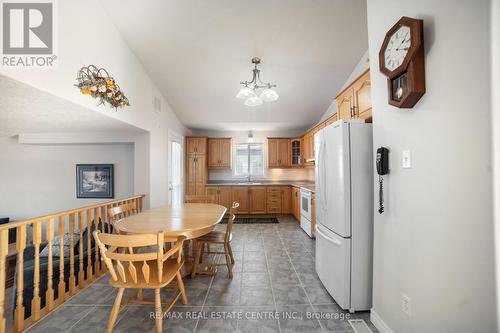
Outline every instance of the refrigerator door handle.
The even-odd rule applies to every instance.
[[[322,154],[321,160],[322,168],[322,188],[323,186],[322,193],[322,200],[323,210],[326,211],[328,207],[328,181],[326,163],[327,159],[327,155],[326,143],[324,139],[322,142],[322,150],[321,148]]]
[[[330,237],[323,232],[322,231],[320,225],[317,225],[317,231],[319,235],[320,235],[327,240],[334,244],[338,246],[339,246],[343,245],[337,240]]]

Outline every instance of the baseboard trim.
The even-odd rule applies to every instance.
[[[394,332],[382,319],[373,309],[371,309],[370,316],[370,320],[379,331],[381,333],[394,333]]]

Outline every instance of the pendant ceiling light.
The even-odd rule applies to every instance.
[[[255,57],[251,61],[254,65],[252,81],[244,81],[239,83],[243,86],[238,93],[236,97],[240,99],[244,99],[244,105],[249,106],[258,106],[263,104],[263,102],[269,102],[276,101],[279,97],[276,91],[271,88],[276,88],[275,84],[261,82],[263,81],[260,78],[260,71],[257,67],[261,61],[259,58]],[[258,94],[258,89],[264,89],[259,95]]]

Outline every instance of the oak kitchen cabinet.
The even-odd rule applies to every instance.
[[[296,220],[300,223],[300,189],[297,187],[292,187],[292,213]]]
[[[291,166],[291,142],[290,138],[268,138],[268,168],[287,168]]]
[[[281,188],[279,187],[268,187],[267,190],[267,213],[272,214],[281,214],[282,212],[282,197]]]
[[[362,119],[371,123],[372,118],[371,97],[371,85],[370,72],[366,71],[345,89],[336,97],[337,108],[337,112],[339,119]]]
[[[292,212],[292,205],[293,207],[292,200],[292,188],[289,186],[285,186],[281,188],[282,214],[291,214]]]
[[[311,159],[314,159],[314,139],[312,131],[309,131],[302,137],[301,146],[303,153],[303,161],[302,165],[305,167],[309,167],[314,165],[314,164]]]
[[[232,142],[231,138],[208,138],[208,168],[225,169],[231,169],[231,152]]]
[[[212,195],[216,198],[215,202],[220,205],[225,206],[228,212],[229,210],[232,205],[232,194],[231,187],[227,186],[207,186],[206,189],[206,195]]]
[[[249,214],[250,212],[249,195],[249,187],[245,186],[240,186],[236,187],[231,187],[231,199],[233,202],[235,201],[239,203],[239,207],[237,211],[237,214]]]
[[[250,187],[249,188],[249,201],[250,209],[249,209],[251,214],[266,214],[267,210],[266,205],[267,204],[266,199],[266,187],[254,186]]]
[[[208,138],[206,137],[186,137],[186,153],[189,154],[201,154],[205,155],[207,151],[207,142]]]
[[[205,194],[205,187],[208,177],[206,153],[207,149],[207,137],[186,137],[186,142],[185,171],[186,184],[185,193],[187,195],[201,195]]]

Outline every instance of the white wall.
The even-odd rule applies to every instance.
[[[385,189],[386,212],[382,215],[375,213],[373,311],[394,332],[408,333],[427,332],[496,332],[492,198],[492,181],[490,95],[490,9],[488,0],[467,1],[463,0],[373,0],[368,2],[368,22],[373,114],[374,147],[385,146],[390,149],[390,174],[386,176]],[[379,72],[378,52],[386,32],[402,15],[424,19],[426,58],[426,80],[427,92],[412,110],[400,110],[388,105],[386,77]],[[401,151],[411,149],[412,169],[401,169]],[[401,296],[403,292],[411,298],[411,317],[401,312]]]
[[[336,95],[346,88],[348,86],[369,68],[369,51],[367,50],[363,55],[347,79],[342,87],[335,95]],[[337,112],[337,105],[335,99],[333,99],[332,103],[321,117],[319,122],[321,122]]]
[[[134,146],[130,144],[56,145],[37,145],[19,144],[15,138],[0,138],[0,216],[7,216],[14,220],[29,218],[110,200],[111,199],[76,199],[76,164],[85,163],[109,163],[114,164],[114,188],[115,198],[124,198],[134,195]]]
[[[181,134],[190,133],[180,122],[144,69],[142,65],[130,49],[110,20],[99,0],[82,1],[76,0],[57,1],[58,15],[58,68],[48,70],[0,69],[0,73],[89,108],[89,112],[99,112],[150,132],[148,147],[148,153],[140,154],[149,158],[145,166],[148,170],[143,172],[149,176],[141,180],[149,183],[140,185],[140,189],[147,189],[148,198],[152,206],[165,205],[168,192],[166,184],[168,159],[167,152],[167,133],[169,129]],[[97,107],[94,99],[81,94],[74,86],[77,71],[80,67],[92,64],[106,68],[115,79],[129,99],[132,106],[117,111],[103,106]],[[153,95],[162,100],[162,111],[158,113],[153,110]]]
[[[267,169],[266,167],[264,177],[252,177],[253,179],[274,180],[290,180],[297,181],[301,180],[310,181],[314,181],[314,169]],[[267,146],[266,141],[267,137],[300,137],[306,130],[291,130],[293,131],[253,132],[254,143],[263,143],[265,150],[264,155],[267,160]],[[197,130],[194,134],[203,136],[233,138],[233,144],[240,143],[248,143],[248,131],[205,131]],[[234,178],[232,170],[209,170],[209,180],[230,180]]]
[[[492,29],[491,39],[492,45],[492,84],[491,88],[492,98],[493,149],[494,163],[494,197],[495,219],[496,264],[497,306],[497,319],[500,332],[500,288],[497,287],[500,286],[500,0],[493,0],[491,9]]]

